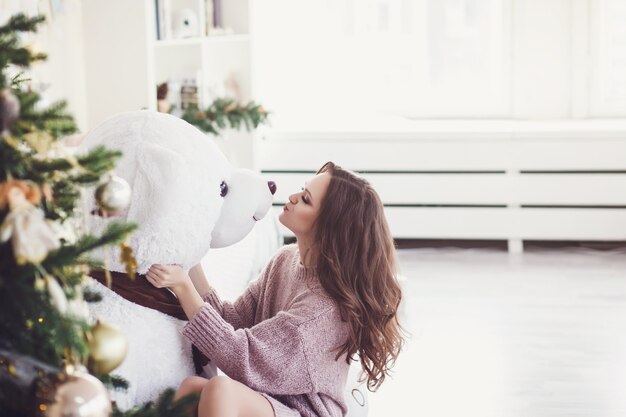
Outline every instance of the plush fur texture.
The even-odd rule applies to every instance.
[[[86,136],[81,146],[84,150],[100,145],[123,151],[123,157],[117,165],[115,174],[125,179],[132,188],[131,204],[117,219],[137,223],[140,228],[131,236],[131,242],[138,264],[138,272],[143,274],[154,264],[180,264],[186,270],[199,263],[210,248],[212,232],[220,218],[220,229],[227,232],[228,236],[220,236],[232,243],[244,237],[254,225],[253,217],[262,218],[271,206],[272,197],[268,184],[259,174],[249,175],[241,182],[230,184],[231,189],[240,191],[224,197],[220,197],[220,183],[229,182],[235,171],[212,140],[188,123],[171,115],[146,111],[119,114],[105,121]],[[119,327],[128,339],[129,351],[123,364],[111,373],[126,378],[130,385],[128,392],[112,392],[112,397],[123,410],[155,399],[167,388],[177,388],[185,377],[194,374],[190,345],[182,340],[181,330],[183,322],[156,311],[134,304],[94,281],[94,287],[103,297],[102,301],[91,306],[92,316]],[[119,262],[119,249],[113,248],[95,255],[107,261],[109,270],[125,273],[125,266]],[[99,234],[110,220],[91,214],[86,222],[89,231]],[[92,191],[86,196],[85,211],[89,213],[96,207]],[[238,214],[224,219],[219,216],[223,207]],[[236,196],[242,193],[248,197],[241,199]]]
[[[130,384],[128,391],[110,391],[111,400],[116,401],[117,406],[124,410],[155,400],[166,388],[177,388],[183,379],[195,373],[191,353],[191,344],[180,335],[185,322],[130,302],[94,280],[93,289],[102,295],[102,301],[90,305],[90,312],[93,316],[102,318],[109,324],[113,324],[122,330],[129,341],[126,359],[112,374],[125,378]]]
[[[130,238],[138,263],[138,272],[144,274],[153,263],[166,264],[177,263],[188,269],[199,262],[209,249],[212,231],[219,216],[223,201],[219,194],[221,181],[228,181],[232,173],[232,168],[215,143],[193,126],[171,115],[146,111],[138,111],[120,114],[105,121],[88,134],[81,145],[85,149],[105,144],[108,149],[119,149],[123,151],[123,157],[116,167],[115,174],[127,180],[132,190],[131,202],[127,210],[116,219],[137,223],[139,228]],[[108,248],[109,270],[124,272],[126,268],[119,261],[119,248]],[[87,229],[99,233],[110,220],[91,214],[87,220]],[[96,207],[92,192],[86,207],[88,213]]]

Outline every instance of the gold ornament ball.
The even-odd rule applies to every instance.
[[[129,205],[131,197],[131,189],[127,181],[120,177],[111,175],[107,181],[96,188],[95,194],[96,202],[101,209],[111,212],[114,212],[124,210]]]
[[[93,374],[107,374],[119,366],[126,357],[128,346],[127,340],[123,333],[116,327],[112,325],[98,321],[91,329],[87,336],[88,345],[89,349],[88,368]]]
[[[112,411],[111,402],[105,387],[98,379],[87,373],[77,371],[69,376],[68,380],[57,387],[53,404],[48,405],[45,414],[46,417],[108,417]]]

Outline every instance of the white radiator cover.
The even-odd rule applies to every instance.
[[[395,238],[436,239],[501,239],[519,243],[524,240],[575,240],[626,241],[626,120],[606,121],[534,122],[448,121],[417,123],[415,130],[399,129],[382,130],[378,133],[347,131],[308,132],[269,130],[261,131],[255,142],[255,167],[279,185],[274,201],[279,211],[290,193],[298,191],[323,163],[330,160],[346,168],[359,172],[372,183],[381,196],[392,233]]]

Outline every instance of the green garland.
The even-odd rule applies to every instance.
[[[268,119],[269,113],[261,106],[252,101],[244,105],[238,103],[232,99],[216,99],[207,109],[201,110],[194,106],[187,108],[181,117],[191,124],[196,126],[201,130],[210,134],[219,135],[221,131],[228,128],[239,129],[244,126],[246,130],[250,131],[258,127],[259,125],[268,123]]]

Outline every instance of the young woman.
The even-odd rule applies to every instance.
[[[344,392],[350,361],[359,359],[370,390],[376,390],[384,380],[399,354],[403,340],[397,316],[401,293],[396,277],[395,249],[378,195],[367,181],[330,162],[325,164],[300,192],[291,195],[278,220],[296,235],[297,245],[284,246],[271,260],[259,278],[233,303],[222,302],[207,282],[201,269],[195,266],[188,276],[179,266],[154,264],[146,276],[155,287],[169,287],[177,296],[189,320],[183,334],[226,375],[212,378],[190,377],[181,384],[175,398],[195,392],[200,394],[198,413],[201,417],[216,416],[264,417],[301,416],[342,416],[346,411]]]

